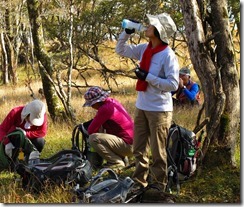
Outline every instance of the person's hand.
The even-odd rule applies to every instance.
[[[179,88],[183,88],[184,86],[183,81],[180,77],[179,79]]]
[[[26,131],[19,127],[16,127],[16,129],[22,131],[25,136],[26,136]]]
[[[135,29],[131,29],[125,28],[125,32],[128,34],[133,34],[135,31]]]
[[[135,29],[131,29],[125,28],[125,32],[128,34],[131,34],[135,32]],[[139,23],[140,22],[132,19],[129,19],[130,21],[135,23]]]
[[[138,79],[146,81],[145,80],[146,78],[148,74],[149,73],[145,71],[138,67],[135,69],[135,73]]]
[[[5,145],[5,153],[10,159],[12,156],[12,150],[15,148],[11,142]]]

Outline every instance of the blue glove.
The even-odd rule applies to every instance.
[[[138,67],[135,69],[135,73],[138,79],[145,81],[146,78],[148,74],[149,73],[145,71]]]
[[[135,32],[135,29],[127,29],[126,27],[125,31],[127,34],[131,34]],[[138,23],[140,22],[132,19],[128,19],[132,22]]]

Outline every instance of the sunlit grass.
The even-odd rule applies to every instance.
[[[180,197],[178,198],[178,202],[183,203],[195,202],[199,203],[224,202],[238,202],[238,189],[237,187],[237,192],[233,190],[238,183],[238,168],[236,171],[222,170],[219,172],[214,170],[202,169],[203,174],[195,179],[182,185]],[[0,172],[0,203],[71,203],[74,195],[71,192],[70,186],[52,187],[44,189],[40,194],[36,195],[23,190],[21,184],[18,180],[19,176],[8,172]],[[63,149],[71,149],[71,142],[72,132],[75,125],[67,122],[53,123],[49,116],[48,133],[46,137],[46,144],[42,153],[41,154],[41,158],[47,158]],[[23,105],[32,100],[29,89],[23,84],[16,86],[0,86],[0,108],[1,106],[0,120],[4,119],[10,109],[18,105]],[[114,89],[110,96],[121,102],[132,117],[134,116],[135,104],[136,99],[135,82],[134,80],[120,79],[120,87],[118,88],[113,85]],[[96,111],[90,107],[82,107],[84,100],[83,96],[86,90],[85,88],[82,88],[79,93],[77,90],[73,90],[71,103],[77,118],[77,124],[92,119]],[[175,108],[173,115],[173,121],[178,124],[193,131],[196,124],[198,112],[200,108],[189,109]],[[31,83],[31,87],[39,99],[38,90],[41,86],[40,82]],[[238,166],[240,167],[240,141],[238,141],[238,146],[236,152]],[[97,77],[92,77],[91,80],[94,85],[98,84],[100,86],[105,87],[104,82],[97,82]],[[134,168],[132,168],[124,172],[120,172],[122,176],[131,176],[133,172]],[[217,185],[218,192],[216,194],[214,185]],[[232,174],[234,174],[233,181],[230,180]],[[224,186],[228,184],[228,188]],[[235,192],[237,196],[233,196]]]

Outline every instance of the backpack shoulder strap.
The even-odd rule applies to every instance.
[[[19,136],[20,140],[20,147],[23,147],[24,146],[26,137],[25,136],[23,131],[18,129],[16,129],[16,130],[8,134],[6,137],[14,136],[18,135],[16,136]]]

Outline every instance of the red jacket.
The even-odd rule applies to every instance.
[[[0,126],[0,141],[2,141],[6,135],[7,135],[16,129],[16,127],[22,128],[22,129],[26,131],[26,137],[30,139],[40,138],[40,137],[44,138],[44,137],[47,133],[47,116],[45,113],[44,117],[44,121],[43,125],[39,126],[31,126],[30,129],[25,129],[24,126],[26,122],[25,119],[22,123],[21,117],[21,113],[24,107],[25,106],[20,106],[13,108],[8,114],[3,121]],[[4,141],[5,146],[9,141],[7,137]]]
[[[99,129],[101,126],[105,129],[107,134],[111,134],[121,138],[125,141],[124,142],[131,145],[133,143],[134,129],[134,124],[132,119],[128,113],[125,109],[119,102],[114,99],[110,98],[107,98],[104,103],[98,110],[96,115],[93,120],[89,126],[88,131],[89,134],[98,133]]]

